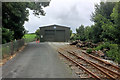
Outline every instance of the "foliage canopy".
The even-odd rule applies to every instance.
[[[21,39],[25,33],[26,31],[24,27],[24,25],[23,27],[25,21],[28,21],[29,12],[28,8],[29,9],[33,10],[33,14],[38,17],[40,16],[38,15],[43,15],[44,17],[45,13],[43,9],[43,7],[45,7],[49,5],[49,3],[32,2],[3,2],[2,5],[2,28],[3,26],[2,30],[3,29],[2,33],[3,33],[2,37],[3,35],[3,39],[2,43],[8,42],[12,40],[19,39]],[[10,35],[6,35],[6,37],[4,37],[5,34],[9,34],[8,33],[12,35],[8,36]],[[8,30],[9,28],[9,32]]]

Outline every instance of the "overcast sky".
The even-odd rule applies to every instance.
[[[95,4],[99,4],[100,2],[100,0],[51,0],[50,4],[49,6],[44,8],[44,10],[46,13],[46,15],[44,16],[40,16],[40,18],[38,18],[33,15],[31,10],[30,9],[29,21],[27,22],[25,22],[24,27],[25,25],[25,29],[29,31],[29,33],[34,33],[39,27],[53,24],[56,24],[70,27],[73,31],[74,33],[76,29],[76,28],[80,26],[82,24],[86,26],[91,25],[94,23],[90,21],[91,15],[93,11],[94,13],[94,8]]]

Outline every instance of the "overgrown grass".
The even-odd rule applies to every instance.
[[[87,53],[90,53],[88,54],[92,53],[92,49],[90,48],[91,49],[87,49]]]
[[[25,39],[25,42],[31,42],[35,40],[36,36],[36,34],[34,33],[30,33],[32,34],[25,34],[23,38]]]

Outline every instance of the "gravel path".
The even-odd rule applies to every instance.
[[[72,74],[70,69],[62,62],[61,61],[58,56],[58,54],[55,49],[55,48],[52,47],[56,44],[52,45],[52,43],[46,42],[42,43],[38,43],[32,42],[28,44],[22,52],[18,53],[16,57],[15,57],[11,60],[6,63],[2,68],[2,73],[3,71],[2,77],[5,78],[72,78],[74,77],[73,74]]]

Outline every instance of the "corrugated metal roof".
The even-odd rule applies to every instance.
[[[40,28],[51,27],[55,26],[60,27],[69,28],[70,30],[70,27],[68,27],[60,25],[53,24],[53,25],[42,26],[38,28]]]

